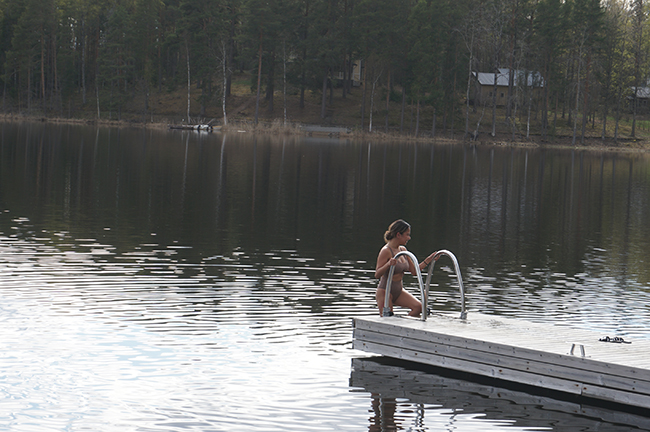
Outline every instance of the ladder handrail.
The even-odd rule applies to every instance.
[[[393,258],[397,258],[403,255],[407,256],[413,263],[416,269],[416,275],[420,289],[422,306],[421,320],[426,321],[428,307],[428,297],[431,278],[437,259],[442,255],[447,256],[452,260],[459,285],[461,300],[461,312],[460,319],[467,319],[467,314],[464,289],[459,264],[454,254],[447,250],[440,250],[435,253],[434,258],[429,266],[426,280],[426,284],[423,284],[421,271],[419,267],[419,263],[415,255],[408,251],[400,251]],[[390,290],[394,273],[394,265],[390,267],[387,281],[386,292],[382,314],[383,317],[390,316],[389,298],[390,294]]]
[[[425,285],[426,287],[425,292],[426,296],[422,298],[428,302],[428,297],[430,285],[431,278],[435,264],[439,256],[443,255],[448,256],[452,260],[456,274],[459,285],[460,294],[461,298],[461,314],[460,319],[467,319],[467,313],[465,299],[464,286],[462,280],[460,269],[458,262],[454,254],[447,250],[440,250],[435,253],[434,258],[431,263],[429,267]]]
[[[424,285],[422,281],[422,275],[419,267],[419,263],[417,259],[414,254],[409,251],[399,251],[393,258],[397,259],[399,257],[403,255],[407,256],[413,263],[416,269],[416,275],[417,277],[422,299],[425,300],[425,292]],[[387,281],[383,312],[382,315],[383,317],[390,316],[389,298],[391,294],[390,291],[395,266],[393,264],[390,268]],[[424,321],[426,320],[425,308],[421,314],[421,320]]]

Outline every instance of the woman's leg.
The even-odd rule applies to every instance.
[[[377,289],[376,292],[376,299],[379,312],[380,316],[383,316],[383,307],[384,309],[386,290],[384,289]],[[393,304],[392,299],[389,299],[389,306],[392,313],[393,308]]]
[[[403,290],[399,296],[395,301],[394,304],[400,306],[410,308],[411,310],[408,315],[416,317],[421,315],[422,310],[422,303],[418,300],[406,290]]]

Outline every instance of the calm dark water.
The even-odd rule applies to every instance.
[[[0,345],[0,429],[14,431],[381,431],[624,430],[648,428],[648,419],[448,378],[407,365],[373,361],[351,348],[351,316],[375,314],[373,269],[385,228],[394,218],[406,218],[413,226],[410,250],[420,257],[442,247],[456,253],[464,276],[469,310],[600,330],[606,335],[648,339],[650,314],[650,159],[644,154],[566,150],[385,143],[196,133],[0,123]],[[459,298],[451,263],[440,261],[433,279],[432,309],[459,310]],[[416,293],[412,279],[406,287]]]

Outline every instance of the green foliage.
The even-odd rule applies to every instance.
[[[349,62],[362,62],[366,80],[373,80],[393,104],[400,104],[404,88],[409,102],[427,105],[455,120],[465,101],[470,71],[492,72],[496,67],[538,72],[544,79],[544,90],[534,94],[521,85],[512,96],[514,110],[519,113],[530,110],[535,120],[539,112],[557,115],[573,110],[602,111],[617,104],[626,109],[624,99],[635,79],[644,84],[650,73],[647,52],[650,45],[649,26],[640,1],[631,8],[615,0],[493,0],[71,0],[0,0],[0,76],[9,106],[22,110],[38,107],[61,109],[67,98],[83,96],[84,104],[98,96],[102,109],[117,112],[154,87],[172,89],[187,85],[188,59],[191,83],[201,90],[201,107],[215,106],[225,77],[222,67],[251,71],[256,88],[260,49],[262,84],[270,98],[283,79],[285,64],[287,85],[295,93],[308,88],[320,93],[324,81],[339,88],[346,86],[341,73]]]

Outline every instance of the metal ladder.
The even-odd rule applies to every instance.
[[[426,322],[427,316],[427,312],[428,298],[431,278],[436,261],[436,258],[430,263],[426,280],[426,284],[422,282],[422,275],[418,261],[414,254],[408,251],[400,251],[393,258],[397,258],[403,255],[412,261],[416,269],[416,275],[420,290],[422,306],[421,320]],[[459,286],[461,301],[461,312],[460,319],[467,319],[467,313],[465,301],[464,287],[458,262],[454,254],[447,250],[441,250],[436,253],[436,257],[441,256],[448,256],[453,262]],[[384,306],[382,313],[382,317],[390,316],[390,312],[389,301],[391,284],[395,266],[391,266],[389,272],[388,276]]]

